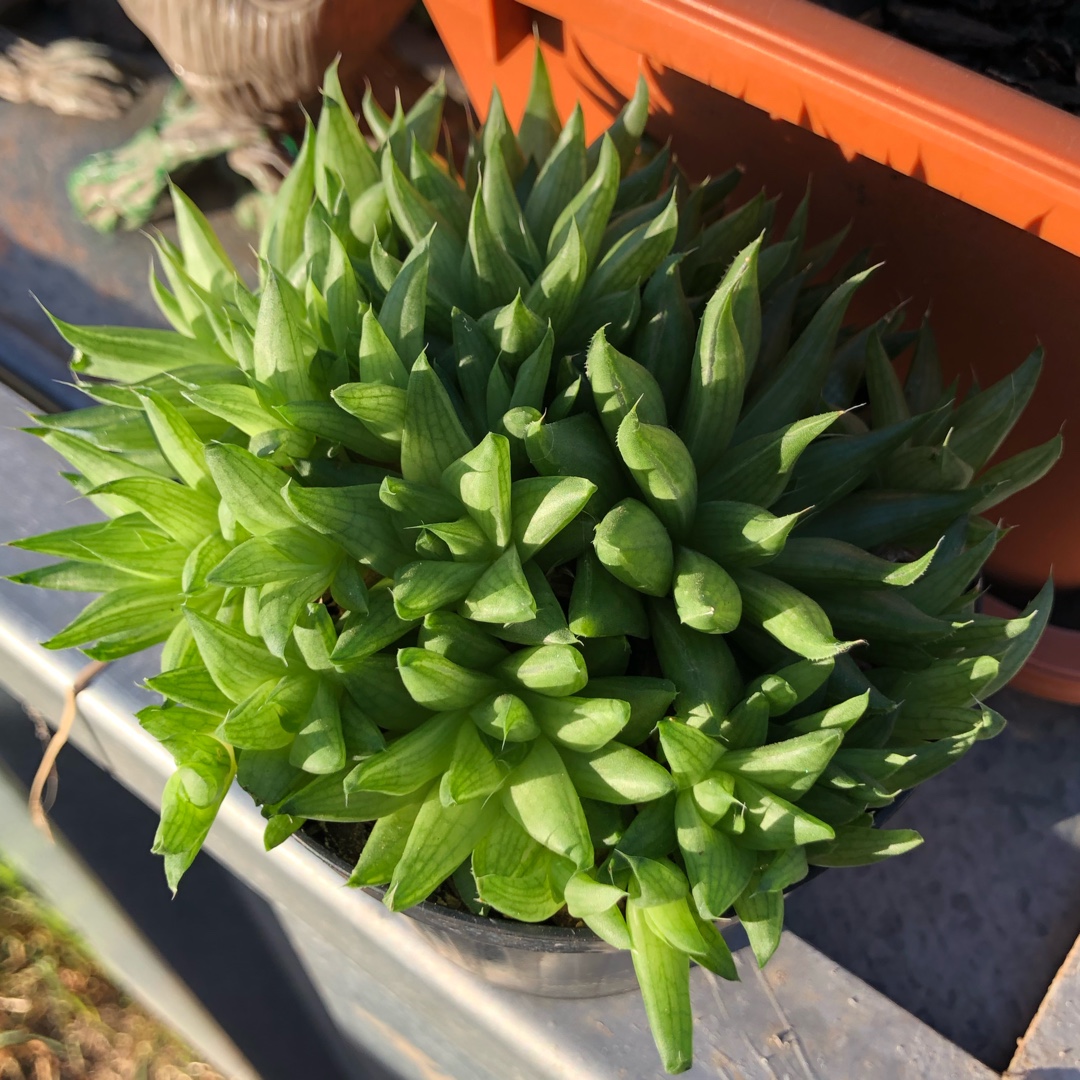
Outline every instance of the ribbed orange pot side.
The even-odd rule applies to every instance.
[[[869,320],[907,297],[913,318],[930,306],[944,365],[966,390],[973,372],[984,387],[1012,370],[1038,342],[1048,357],[1038,391],[1001,453],[1012,453],[1048,439],[1065,424],[1080,386],[1080,120],[802,0],[696,0],[538,0],[529,8],[510,0],[427,0],[428,10],[475,103],[483,109],[497,84],[512,120],[521,116],[529,90],[535,25],[563,115],[580,99],[591,137],[603,131],[644,72],[651,88],[651,134],[670,139],[680,160],[693,176],[719,173],[738,161],[747,171],[741,191],[783,192],[789,213],[813,174],[812,240],[852,223],[848,251],[866,247],[885,264],[861,293],[853,314]],[[1066,436],[1066,455],[1047,478],[1004,504],[998,512],[1014,528],[992,557],[991,571],[1014,584],[1036,586],[1052,571],[1059,587],[1080,587],[1080,499],[1073,494],[1080,471],[1080,445]]]

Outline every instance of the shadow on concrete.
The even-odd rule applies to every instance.
[[[50,322],[43,308],[68,322],[133,326],[164,325],[159,313],[138,308],[125,299],[102,294],[86,279],[59,262],[45,257],[17,244],[0,245],[0,380],[42,409],[76,408],[93,402],[72,386],[68,362],[71,351]]]
[[[787,906],[787,927],[994,1069],[1003,1071],[1080,929],[1080,775],[1076,768],[1077,709],[1005,691],[992,704],[1010,721],[999,739],[978,743],[960,763],[916,791],[887,827],[918,829],[927,842],[911,854],[866,868],[830,871],[794,894]],[[1080,1073],[1064,1069],[1059,1076],[1080,1080]]]
[[[296,1080],[315,1076],[323,1080],[393,1080],[392,1075],[344,1039],[332,1024],[307,977],[284,938],[271,908],[207,854],[200,855],[186,875],[175,900],[170,897],[159,858],[150,853],[157,815],[72,746],[64,749],[59,764],[59,793],[51,818],[144,934],[220,1023],[265,1080]],[[0,755],[25,785],[30,783],[42,750],[29,718],[11,698],[0,694]]]

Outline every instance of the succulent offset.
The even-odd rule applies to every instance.
[[[899,310],[860,330],[843,326],[849,299],[870,271],[857,264],[827,275],[841,238],[806,246],[807,199],[779,235],[764,195],[730,208],[737,172],[690,186],[663,149],[642,145],[648,103],[643,84],[602,139],[588,146],[580,108],[562,126],[539,60],[528,108],[515,134],[496,95],[460,176],[437,154],[442,88],[391,117],[364,100],[377,148],[365,141],[330,69],[318,130],[311,127],[262,239],[259,289],[246,288],[201,214],[174,190],[180,246],[155,241],[167,287],[152,273],[152,293],[175,331],[56,326],[76,351],[73,367],[99,406],[37,419],[36,433],[72,463],[71,482],[107,519],[17,543],[61,560],[16,581],[103,594],[47,644],[109,660],[164,641],[161,673],[148,681],[164,700],[139,718],[176,758],[155,843],[173,888],[196,855],[234,778],[264,808],[268,848],[312,820],[374,823],[350,883],[383,887],[395,911],[425,900],[447,880],[472,910],[536,922],[566,911],[633,958],[664,1067],[678,1072],[691,1064],[690,961],[733,979],[737,968],[713,920],[737,913],[762,965],[780,941],[784,892],[815,866],[854,866],[905,852],[922,841],[913,831],[874,828],[874,814],[999,730],[1003,720],[982,702],[1026,660],[1049,616],[1049,585],[1018,619],[1000,620],[977,612],[979,570],[1003,531],[983,514],[1045,472],[1060,454],[1060,438],[987,468],[1030,395],[1042,360],[1036,353],[1006,380],[957,401],[942,377],[929,327],[907,333]],[[892,361],[911,353],[903,381]]]

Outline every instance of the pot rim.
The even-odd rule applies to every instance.
[[[622,58],[627,51],[643,55],[659,69],[670,69],[829,139],[848,155],[856,153],[920,181],[1074,254],[1080,254],[1080,120],[1066,110],[1032,97],[934,53],[806,0],[730,0],[702,4],[687,0],[538,0],[532,8],[561,21],[568,36],[585,36],[592,51]],[[472,43],[476,33],[453,32],[452,19],[462,1],[432,3],[434,22],[475,99],[486,100],[476,87],[494,75],[506,96],[515,81],[529,85],[518,43],[528,40],[528,23],[497,5],[469,3],[476,18],[486,21],[487,40],[500,42],[495,54],[480,53]]]
[[[536,952],[580,953],[595,952],[623,952],[600,938],[588,928],[559,927],[544,923],[526,923],[502,917],[475,915],[426,900],[402,912],[422,924],[444,933],[449,932],[477,941],[486,941],[496,934],[502,946]],[[324,863],[347,880],[352,868],[346,861],[300,829],[293,836]],[[908,789],[899,793],[892,803],[873,812],[873,828],[881,827],[907,800],[915,789]],[[810,866],[806,875],[784,891],[785,900],[800,887],[812,881],[829,868],[821,866]],[[361,886],[364,892],[381,901],[387,892],[384,886]],[[738,917],[723,917],[714,921],[721,929],[736,925]]]
[[[501,945],[527,951],[551,953],[621,952],[586,928],[560,927],[542,923],[534,924],[490,916],[480,916],[468,911],[461,911],[426,900],[404,912],[418,922],[443,932],[449,932],[478,941],[490,939],[493,933],[497,935]],[[294,834],[295,838],[322,861],[347,879],[351,866],[301,829]],[[381,886],[362,886],[363,891],[380,900],[385,896],[386,888]]]

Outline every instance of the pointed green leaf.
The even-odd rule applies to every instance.
[[[283,727],[281,713],[270,701],[277,684],[269,682],[264,684],[228,712],[222,726],[222,733],[231,745],[238,748],[257,750],[270,750],[290,745],[295,735]]]
[[[832,838],[834,833],[831,827],[799,808],[744,777],[735,777],[735,790],[745,816],[744,828],[739,841],[752,850],[784,850],[790,847]],[[725,819],[721,826],[728,825]]]
[[[591,265],[595,262],[604,230],[614,204],[620,177],[620,166],[618,149],[606,134],[602,139],[597,163],[591,176],[565,205],[553,224],[547,246],[549,259],[563,245],[572,220],[576,220]],[[543,176],[543,171],[537,181],[538,187]]]
[[[471,449],[471,443],[463,428],[448,394],[439,377],[422,354],[417,359],[410,374],[401,449],[402,474],[405,479],[437,486],[444,470]]]
[[[309,371],[316,349],[315,341],[298,319],[283,293],[286,286],[277,270],[271,267],[260,297],[259,312],[254,335],[254,374],[259,383],[269,388],[283,400],[307,400],[316,397],[310,381]]]
[[[783,725],[783,732],[798,735],[828,730],[847,731],[864,715],[869,705],[870,691],[850,698],[826,709],[795,720]]]
[[[520,559],[515,548],[511,546],[476,582],[463,601],[463,610],[467,617],[478,622],[508,624],[526,622],[534,618],[537,612],[537,606],[524,573]]]
[[[658,727],[661,745],[668,765],[680,790],[693,786],[705,778],[712,770],[724,751],[723,746],[711,737],[684,722],[673,720],[660,720]]]
[[[778,947],[783,927],[783,895],[780,891],[764,892],[752,892],[748,889],[741,897],[735,900],[735,909],[746,932],[759,967],[763,967]]]
[[[495,806],[482,798],[449,807],[442,806],[437,788],[433,788],[423,802],[384,899],[384,903],[392,910],[401,911],[422,901],[465,860],[489,828],[495,814]]]
[[[502,550],[509,543],[511,535],[511,471],[509,442],[504,436],[489,433],[480,444],[446,467],[441,478],[442,486],[458,498],[470,516],[481,528],[490,541]]]
[[[673,188],[660,209],[651,219],[642,222],[618,239],[600,259],[586,286],[585,293],[586,300],[636,287],[655,272],[670,253],[676,237],[679,216],[675,189]]]
[[[355,558],[384,575],[391,575],[409,557],[400,545],[400,539],[387,511],[380,502],[378,485],[372,484],[331,488],[305,488],[291,480],[285,490],[285,500],[295,523],[296,518],[318,532],[331,538]]]
[[[238,278],[236,270],[210,225],[204,216],[186,194],[170,182],[169,188],[180,247],[183,253],[184,268],[198,285],[209,292],[221,294],[229,284]]]
[[[161,372],[171,371],[194,365],[230,365],[230,360],[221,349],[171,331],[164,330],[120,327],[81,327],[70,324],[49,315],[51,321],[65,341],[79,352],[71,367],[80,374],[125,382],[139,381]]]
[[[200,655],[215,684],[230,701],[239,704],[262,685],[271,680],[275,683],[285,675],[285,665],[268,651],[263,643],[224,624],[187,608],[185,614],[199,650]]]
[[[429,288],[430,238],[426,237],[414,245],[389,289],[378,316],[379,323],[406,368],[411,368],[423,349],[425,312]]]
[[[604,698],[568,697],[553,698],[531,693],[522,692],[521,696],[546,736],[566,749],[587,753],[600,750],[621,732],[630,719],[630,706],[624,701]]]
[[[820,439],[803,454],[794,469],[792,486],[778,503],[783,510],[803,509],[813,505],[820,508],[838,500],[861,485],[871,473],[915,433],[926,418],[916,417],[900,424],[859,435]]]
[[[419,632],[417,642],[419,646],[444,656],[456,663],[469,668],[482,671],[490,669],[509,655],[506,647],[480,626],[450,611],[438,611],[427,615]]]
[[[498,155],[502,157],[511,176],[515,181],[524,167],[522,154],[506,115],[504,105],[497,86],[492,92],[487,115],[482,132],[483,159],[488,160]]]
[[[634,805],[658,799],[674,790],[674,782],[669,772],[647,755],[615,740],[606,746],[590,752],[560,751],[574,786],[582,797],[619,805]]]
[[[335,60],[325,74],[322,87],[323,99],[314,151],[316,192],[325,205],[331,205],[326,174],[333,173],[350,192],[361,191],[378,182],[379,172],[375,157],[359,129],[351,108],[345,98],[338,74],[339,61]]]
[[[590,415],[578,414],[556,422],[537,421],[529,426],[526,436],[526,449],[532,466],[543,476],[585,476],[598,487],[590,508],[599,513],[608,508],[625,493],[626,487],[621,466],[597,420]]]
[[[422,804],[420,799],[403,806],[375,822],[357,862],[347,882],[352,887],[383,885],[389,883],[400,860]]]
[[[272,464],[257,457],[248,451],[231,444],[214,444],[206,449],[205,456],[212,477],[223,499],[237,520],[251,532],[257,535],[280,529],[296,528],[297,517],[289,508],[281,492],[289,481],[287,475]]]
[[[496,815],[493,825],[474,850],[472,864],[477,890],[485,902],[511,917],[528,922],[538,922],[551,917],[562,905],[562,898],[556,882],[573,871],[573,866],[538,843],[505,811]]]
[[[835,840],[810,849],[807,860],[813,865],[830,867],[867,865],[909,852],[923,843],[923,836],[911,829],[885,830],[854,825],[838,828]]]
[[[719,461],[701,480],[701,494],[703,498],[722,498],[768,508],[785,491],[798,458],[816,438],[832,427],[841,414],[836,411],[798,420],[778,430],[751,438],[724,452]]]
[[[979,469],[990,459],[1005,439],[1030,399],[1040,375],[1043,361],[1043,348],[1037,347],[1020,367],[987,389],[969,397],[956,411],[952,418],[953,433],[950,439],[951,449],[974,468]]]
[[[742,596],[745,615],[750,622],[761,627],[783,645],[800,655],[810,659],[824,659],[849,649],[854,643],[838,641],[834,634],[828,617],[818,604],[805,594],[777,579],[753,570],[739,569],[732,574]]]
[[[586,551],[578,560],[569,607],[569,624],[573,634],[588,638],[604,638],[629,634],[638,637],[648,637],[648,620],[640,597],[630,588],[603,567],[594,553]]]
[[[598,881],[587,872],[579,871],[568,880],[564,889],[568,911],[575,918],[601,914],[616,905],[627,893],[612,885]]]
[[[850,544],[827,538],[803,538],[797,536],[787,541],[783,549],[769,564],[770,573],[797,586],[808,587],[831,587],[858,586],[862,588],[881,586],[905,587],[920,579],[930,565],[935,554],[934,548],[918,559],[908,562],[899,563],[880,558]]]
[[[625,499],[608,512],[596,529],[593,543],[598,557],[606,569],[621,582],[648,595],[663,596],[669,590],[674,564],[674,555],[668,530],[658,516],[636,499]]]
[[[1045,443],[1015,455],[989,469],[979,477],[979,486],[990,491],[973,509],[974,514],[983,514],[1003,501],[1041,479],[1060,458],[1063,451],[1063,441],[1060,433]]]
[[[772,559],[782,551],[788,536],[801,518],[797,513],[780,518],[754,505],[735,502],[713,501],[699,505],[690,540],[695,548],[730,570],[739,567],[752,565]]]
[[[504,246],[516,265],[526,272],[526,281],[537,273],[543,264],[539,252],[525,220],[509,173],[503,155],[495,155],[484,162],[479,190],[490,230]]]
[[[541,249],[550,253],[560,245],[552,245],[550,239],[555,221],[570,200],[585,184],[587,175],[586,150],[584,138],[584,119],[580,106],[576,106],[542,166],[525,205],[525,217],[534,238]]]
[[[742,694],[742,681],[729,648],[720,635],[704,635],[682,625],[671,601],[650,602],[649,612],[654,642],[662,669],[679,689],[676,705],[680,716],[687,715],[696,721],[695,727],[709,720],[720,721]]]
[[[531,83],[523,117],[518,132],[518,142],[525,160],[533,159],[540,167],[544,165],[557,142],[562,126],[552,91],[550,79],[541,49],[538,44],[535,50]]]
[[[264,227],[260,243],[260,256],[275,267],[288,269],[303,253],[304,226],[310,209],[315,187],[315,131],[309,119],[306,126],[305,136],[299,152],[274,201],[271,215]]]
[[[683,290],[680,266],[682,254],[668,257],[651,277],[642,294],[640,314],[629,350],[654,376],[661,387],[669,411],[675,415],[682,401],[694,348],[696,323]]]
[[[66,627],[42,644],[48,649],[61,649],[83,644],[85,652],[96,659],[113,659],[164,641],[172,630],[180,615],[182,599],[173,586],[145,583],[121,588],[96,598]],[[100,639],[100,644],[92,649],[85,648],[86,643]]]
[[[478,189],[474,196],[469,224],[467,249],[462,259],[462,273],[470,279],[479,309],[486,310],[502,306],[511,302],[516,295],[529,290],[529,280],[508,249],[501,235],[489,222],[482,191]]]
[[[163,454],[183,482],[190,487],[209,493],[213,490],[203,453],[203,441],[175,404],[159,393],[152,390],[137,391],[142,399],[145,413]]]
[[[520,480],[512,484],[510,489],[512,514],[511,532],[519,553],[527,561],[564,529],[583,509],[597,489],[590,480],[579,477],[561,477],[541,476]]]
[[[685,535],[691,527],[697,507],[697,473],[685,444],[669,428],[641,422],[636,406],[622,421],[618,430],[618,450],[653,510],[675,536]]]
[[[448,769],[443,775],[440,787],[440,800],[447,806],[489,796],[501,786],[509,770],[506,765],[498,762],[479,734],[475,725],[466,721],[459,729]]]
[[[450,764],[459,732],[463,729],[463,716],[459,713],[439,713],[412,731],[391,742],[386,749],[356,766],[344,780],[344,789],[347,795],[359,791],[371,791],[397,795],[405,795],[415,792],[443,773]]]
[[[420,648],[405,648],[398,651],[398,670],[409,694],[417,703],[429,708],[440,710],[468,708],[488,696],[499,691],[498,681],[486,675],[466,669],[439,655]]]
[[[666,713],[676,696],[676,685],[669,680],[642,676],[612,676],[591,679],[580,695],[585,697],[608,698],[624,701],[630,707],[630,718],[626,725],[619,733],[620,741],[635,746],[644,741]]]
[[[209,534],[217,531],[218,517],[216,500],[204,493],[160,477],[133,476],[110,481],[97,487],[92,491],[120,497],[140,511],[165,533],[189,549],[202,542]]]
[[[727,835],[710,827],[702,817],[689,790],[679,793],[676,805],[675,818],[679,847],[686,865],[694,903],[702,919],[715,919],[723,916],[746,887],[754,871],[755,859],[751,852],[739,846]]]
[[[495,668],[494,674],[522,688],[551,697],[564,697],[576,693],[584,687],[589,679],[581,653],[576,648],[566,645],[540,645],[518,651],[512,654]]]
[[[754,780],[776,793],[795,799],[808,791],[829,762],[843,740],[843,731],[834,727],[801,735],[768,745],[750,749],[729,751],[724,757],[721,767],[727,772]]]
[[[670,1073],[682,1072],[689,1068],[692,1061],[692,1019],[689,982],[689,958],[687,954],[673,947],[650,927],[643,908],[632,898],[627,901],[627,923],[632,943],[631,953],[638,980],[641,986],[650,1027],[665,1070]]]
[[[603,327],[594,336],[589,349],[586,370],[599,416],[610,438],[614,442],[623,420],[636,408],[639,419],[646,424],[666,426],[667,420],[665,404],[659,385],[647,369],[616,350],[608,342]]]
[[[683,623],[701,632],[713,634],[727,634],[737,627],[742,617],[742,598],[737,586],[729,574],[717,563],[705,556],[680,546],[675,554],[673,592],[677,613]]]
[[[502,626],[495,632],[501,640],[523,644],[572,644],[577,640],[567,627],[565,614],[543,572],[534,562],[530,561],[523,568],[528,586],[536,604],[536,616],[532,620]]]
[[[571,860],[579,870],[592,866],[594,854],[586,820],[580,801],[560,756],[549,742],[541,737],[534,742],[525,760],[514,769],[502,791],[502,801],[507,810],[538,843]]]
[[[539,317],[548,319],[557,334],[565,330],[571,319],[587,279],[588,269],[588,254],[577,221],[573,220],[559,249],[551,256],[543,269],[524,293],[524,304]]]
[[[508,693],[502,693],[484,700],[470,709],[469,716],[480,730],[501,743],[530,742],[540,734],[540,728],[525,702],[515,695]]]
[[[752,345],[753,334],[760,334],[760,315],[757,286],[757,256],[760,239],[738,257],[707,305],[701,321],[679,427],[679,431],[698,468],[703,471],[714,465],[726,449],[738,421],[743,402],[743,393],[754,358],[746,355],[746,345]],[[744,345],[743,332],[749,338]]]
[[[814,409],[831,360],[837,334],[852,296],[873,270],[868,270],[857,274],[839,286],[829,297],[771,375],[767,384],[743,412],[734,436],[737,443],[789,423]]]
[[[394,595],[388,587],[371,591],[367,611],[345,621],[332,653],[332,659],[335,664],[344,665],[367,657],[394,643],[416,625],[416,620],[404,620],[397,614]]]

